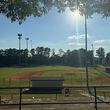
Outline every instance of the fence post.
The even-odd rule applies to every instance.
[[[29,87],[31,87],[31,83],[29,78]]]
[[[95,99],[95,109],[98,110],[97,103],[97,94],[96,87],[94,87]]]
[[[104,99],[106,102],[106,93],[104,91]]]
[[[21,110],[22,98],[22,88],[20,88],[20,93],[19,97],[20,95],[19,100],[19,110]]]
[[[1,103],[1,95],[0,97],[0,105]]]

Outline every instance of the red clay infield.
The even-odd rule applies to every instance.
[[[14,80],[19,80],[26,79],[30,79],[34,77],[38,77],[41,76],[44,71],[32,71],[34,72],[29,72],[17,73],[17,74],[10,77],[7,79]]]

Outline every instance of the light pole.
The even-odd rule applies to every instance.
[[[29,37],[25,38],[26,42],[26,47],[28,51],[28,42],[29,38],[27,38]]]
[[[21,65],[21,50],[20,52],[21,48],[21,41],[22,37],[21,36],[23,35],[18,33],[19,46],[19,65]]]
[[[87,55],[88,57],[87,52],[87,48],[88,50],[87,46],[88,48],[87,41],[87,21],[86,8],[85,11],[85,16],[84,14],[85,18],[85,51],[86,49],[85,54],[85,61],[86,73],[86,82],[87,88],[89,86],[89,82],[88,69],[88,59]]]
[[[83,4],[80,4],[78,0],[76,0],[76,10],[78,10],[79,6],[79,5],[83,5],[85,8],[84,12],[85,10],[84,15],[84,22],[85,36],[85,62],[86,76],[86,86],[88,87],[89,86],[89,82],[88,69],[88,60],[87,55],[88,57],[87,52],[88,48],[86,47],[88,47],[87,42],[87,12],[86,7],[87,3]]]
[[[21,36],[23,35],[18,33],[19,45],[19,50],[21,50],[21,41],[22,37]]]
[[[31,45],[31,50],[32,48],[32,40],[30,41]]]
[[[94,57],[94,45],[92,43],[91,47],[92,46],[93,58],[93,66],[95,66]]]

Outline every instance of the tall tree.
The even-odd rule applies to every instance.
[[[36,50],[36,55],[44,55],[44,47],[37,47]]]
[[[51,56],[54,56],[55,54],[55,49],[52,49],[51,52]]]
[[[7,49],[3,52],[6,52],[4,54],[5,58],[4,62],[5,60],[5,64],[10,65],[8,66],[13,65],[14,65],[18,64],[19,60],[19,50],[15,49],[14,49],[8,48],[10,49]]]
[[[94,65],[94,60],[93,51],[92,50],[88,50],[87,54],[88,58],[87,56],[88,60],[89,65]]]
[[[106,55],[106,63],[109,64],[110,64],[110,53],[109,51]]]
[[[96,49],[96,53],[99,59],[99,64],[103,64],[104,59],[105,57],[105,53],[104,48],[100,47],[97,51]]]
[[[35,54],[35,49],[34,48],[30,50],[31,56],[34,56]]]
[[[26,49],[22,50],[24,49],[20,50],[21,52],[21,63],[23,64],[27,64],[28,62],[28,49]]]
[[[59,49],[59,55],[61,58],[64,54],[64,53],[63,49]]]
[[[86,50],[82,48],[78,50],[78,55],[79,63],[82,67],[83,66],[86,64],[85,59],[86,54],[85,56],[86,52]]]
[[[45,57],[49,57],[50,55],[50,48],[46,47],[45,49],[44,47],[44,55]]]
[[[32,15],[34,16],[38,16],[38,17],[48,12],[49,8],[50,9],[52,5],[52,0],[0,0],[0,13],[1,13],[7,16],[7,18],[10,18],[12,22],[13,21],[17,21],[16,20],[20,23],[22,23],[25,19],[26,21],[26,18]]]
[[[4,59],[5,55],[5,51],[2,49],[0,49],[0,66],[6,65],[4,64],[4,60],[5,58]]]

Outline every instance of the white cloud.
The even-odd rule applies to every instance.
[[[96,45],[108,45],[110,43],[110,39],[106,39],[104,40],[95,40],[94,43]]]
[[[84,46],[84,43],[79,43],[71,42],[69,43],[68,44],[68,45],[73,46],[73,45],[76,46]]]
[[[103,47],[104,48],[106,52],[110,51],[110,46],[109,48],[110,42],[110,38],[106,39],[107,38],[103,39],[97,39],[98,37],[97,36],[93,36],[88,34],[87,39],[88,37],[88,49],[92,49],[91,44],[95,45],[94,46],[94,50],[98,49],[99,47]],[[68,36],[67,39],[68,37],[68,42],[67,40],[68,46],[72,47],[71,46],[75,48],[80,48],[81,47],[85,48],[85,34],[81,34],[77,36],[77,35]]]
[[[104,48],[106,53],[110,51],[109,44],[110,46],[110,39],[102,39],[100,40],[96,40],[93,42],[95,50],[96,50],[100,47],[103,47]]]
[[[70,40],[76,39],[77,38],[76,35],[74,35],[66,37]]]
[[[66,37],[70,40],[74,40],[72,39],[77,40],[84,40],[85,38],[85,34],[82,34],[78,35],[73,35]],[[87,38],[90,39],[92,37],[89,35],[87,35]]]
[[[72,35],[67,37],[68,39],[68,45],[71,46],[71,45],[78,46],[84,46],[85,44],[85,34],[81,34],[79,35]],[[91,36],[89,35],[87,36],[90,41],[91,37]]]
[[[83,34],[81,35],[80,36],[81,39],[85,39],[85,34]],[[87,38],[90,39],[92,38],[92,36],[88,34],[87,33]]]
[[[79,35],[74,35],[66,37],[70,40],[77,40],[81,39],[81,36]]]
[[[103,43],[107,40],[97,40],[93,42],[97,44],[98,43]]]

